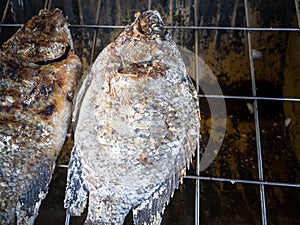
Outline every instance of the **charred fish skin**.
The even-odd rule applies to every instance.
[[[88,201],[88,213],[85,224],[123,224],[125,218],[129,211],[133,209],[133,220],[136,225],[147,224],[161,224],[162,214],[170,198],[184,176],[196,147],[200,126],[199,106],[195,90],[187,75],[185,66],[176,45],[165,29],[160,14],[156,11],[149,11],[136,14],[136,20],[121,33],[119,37],[102,51],[97,58],[79,91],[77,96],[73,118],[75,126],[74,138],[75,143],[72,153],[68,171],[68,178],[65,199],[65,207],[72,216],[81,215]]]
[[[64,142],[71,115],[72,98],[81,73],[81,66],[80,59],[74,54],[72,41],[67,22],[59,8],[52,10],[42,10],[15,33],[8,41],[4,43],[0,51],[0,155],[0,224],[33,224],[38,214],[38,210],[42,200],[46,196],[57,156]]]

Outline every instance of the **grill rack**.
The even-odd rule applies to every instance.
[[[200,151],[199,142],[196,154],[196,175],[186,175],[184,179],[190,179],[195,181],[195,225],[201,225],[200,220],[201,216],[200,211],[200,187],[201,183],[206,181],[223,182],[229,182],[233,184],[239,183],[246,184],[258,185],[260,189],[261,217],[262,225],[268,225],[265,192],[265,186],[276,186],[300,188],[300,184],[295,183],[277,182],[269,182],[264,179],[263,163],[260,130],[258,101],[262,100],[271,101],[285,101],[300,102],[300,98],[296,97],[271,97],[257,96],[257,87],[256,82],[254,61],[252,53],[252,31],[267,31],[271,32],[275,31],[288,32],[300,32],[300,21],[299,0],[294,0],[295,12],[296,14],[298,27],[293,28],[279,27],[251,27],[251,23],[249,17],[248,4],[248,0],[244,0],[244,5],[246,25],[245,27],[215,26],[198,26],[196,19],[195,20],[195,26],[165,26],[169,29],[187,29],[195,31],[195,55],[199,50],[198,32],[204,30],[226,30],[245,31],[247,35],[247,41],[249,56],[249,60],[252,89],[252,96],[234,95],[223,95],[203,94],[198,91],[198,97],[201,99],[205,98],[220,99],[240,99],[253,101],[253,111],[255,126],[256,143],[257,153],[257,160],[259,179],[257,180],[234,179],[219,177],[200,176]],[[101,0],[98,0],[96,18],[96,24],[70,24],[70,28],[89,28],[94,29],[94,32],[90,54],[91,55],[89,64],[91,65],[95,58],[95,48],[97,40],[97,31],[99,28],[104,29],[123,29],[125,26],[98,24],[101,4]],[[4,23],[6,17],[11,4],[11,0],[7,0],[4,9],[0,24],[0,36],[2,27],[19,27],[23,24],[11,23]],[[45,0],[44,7],[50,9],[54,0]],[[148,9],[152,9],[152,0],[147,0]],[[56,167],[65,169],[69,166],[60,164]],[[199,3],[199,0],[194,0],[194,10]],[[67,215],[65,225],[69,225],[69,216]],[[22,0],[18,0],[18,4],[24,4]],[[197,19],[197,9],[194,13]]]

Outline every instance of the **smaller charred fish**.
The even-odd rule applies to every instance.
[[[167,203],[182,179],[196,147],[200,127],[199,106],[195,90],[187,75],[185,66],[175,43],[165,29],[160,14],[156,11],[149,11],[137,14],[134,23],[127,27],[123,33],[100,53],[93,65],[78,94],[74,113],[75,131],[75,145],[72,151],[68,174],[68,180],[65,201],[65,207],[72,216],[81,215],[88,201],[88,214],[84,224],[121,225],[129,211],[133,209],[133,220],[136,225],[143,225],[147,224],[160,225],[162,218],[162,214]]]
[[[66,20],[59,9],[52,10],[42,10],[14,34],[2,47],[0,51],[0,181],[0,224],[10,225],[17,224],[33,224],[38,214],[39,207],[47,192],[47,187],[50,182],[56,159],[65,139],[71,113],[71,98],[80,75],[81,65],[79,58],[73,52],[73,44]]]

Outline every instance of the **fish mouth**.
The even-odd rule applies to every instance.
[[[154,11],[150,10],[142,13],[138,12],[135,15],[135,20],[131,25],[126,27],[125,29],[116,40],[113,44],[121,45],[125,43],[126,41],[135,40],[145,41],[158,39],[161,40],[165,41],[169,41],[172,39],[171,38],[165,27],[165,25],[158,11]]]
[[[142,34],[145,35],[150,38],[156,36],[160,36],[160,37],[165,34],[164,22],[163,21],[160,15],[157,11],[147,11],[141,14],[139,12],[135,14],[136,19],[135,23],[138,31]]]

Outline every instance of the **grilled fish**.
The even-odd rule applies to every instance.
[[[75,144],[71,154],[68,172],[68,178],[65,199],[65,207],[70,215],[77,216],[81,214],[88,203],[88,213],[85,224],[123,224],[125,217],[133,209],[133,220],[136,225],[161,223],[163,211],[173,193],[186,173],[186,169],[195,150],[200,128],[199,106],[194,88],[187,75],[185,66],[176,45],[164,27],[160,14],[156,11],[148,11],[143,13],[137,13],[135,21],[123,31],[117,39],[109,45],[100,53],[83,83],[77,96],[75,108],[73,115]]]
[[[47,188],[53,172],[56,158],[64,142],[71,115],[71,100],[81,72],[81,66],[80,59],[74,54],[72,41],[66,20],[59,9],[52,10],[41,10],[39,14],[35,16],[25,24],[6,42],[1,46],[0,56],[0,151],[0,224],[10,225],[15,224],[33,224],[38,212],[41,202],[47,193]]]

